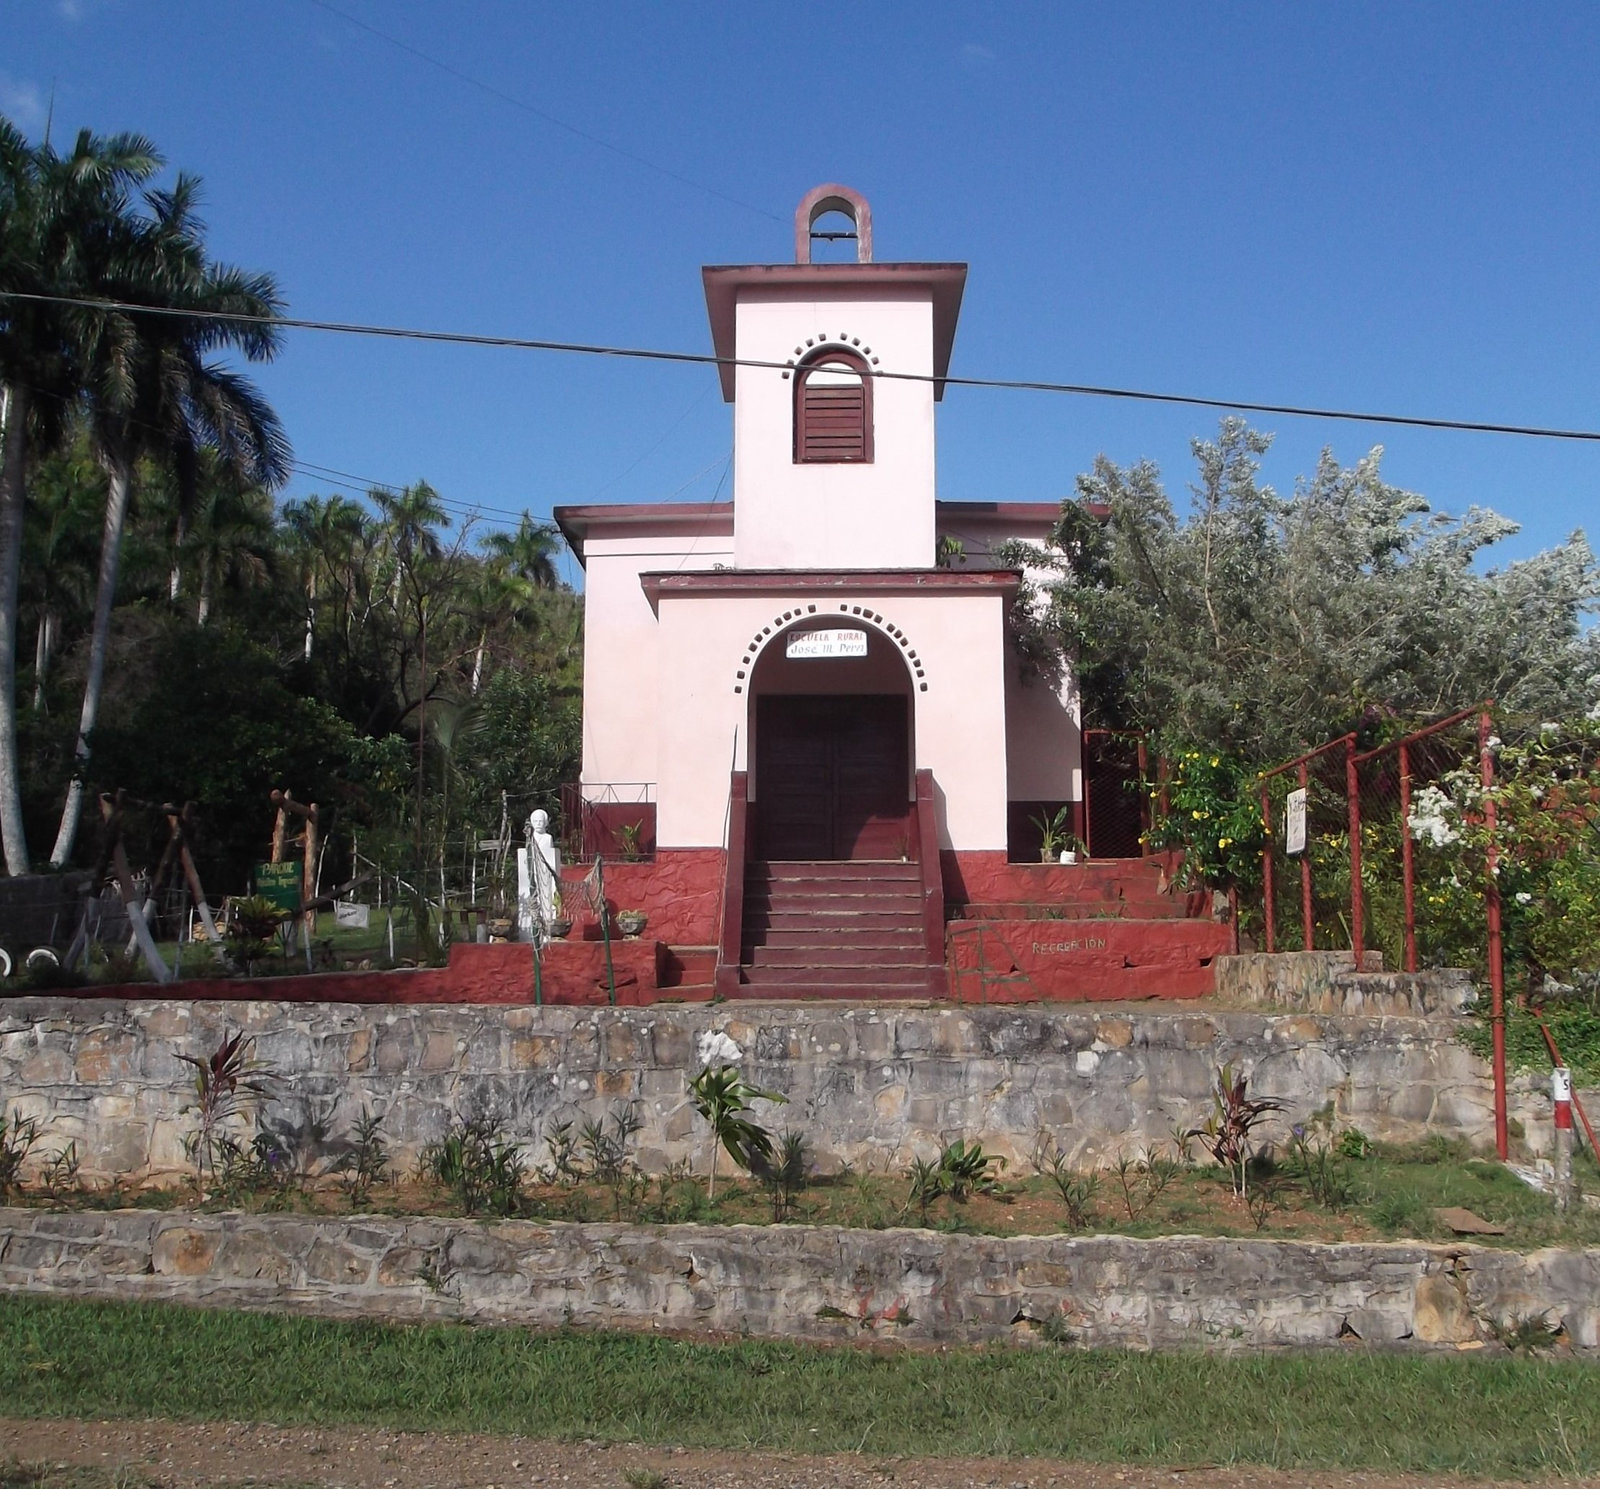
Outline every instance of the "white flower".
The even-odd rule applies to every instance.
[[[1430,785],[1422,788],[1414,797],[1407,824],[1414,840],[1428,843],[1437,848],[1443,848],[1459,840],[1459,831],[1449,822],[1447,814],[1452,806],[1449,798],[1438,787]]]
[[[1545,722],[1540,724],[1540,730],[1541,736],[1549,735],[1559,733],[1561,727],[1559,722]]]
[[[723,1031],[706,1031],[699,1036],[696,1047],[698,1060],[702,1067],[718,1066],[737,1063],[742,1057],[742,1051],[735,1041]]]
[[[1525,891],[1516,893],[1515,899],[1518,904],[1524,906],[1531,904],[1533,897],[1531,893]]]
[[[1490,735],[1485,742],[1485,749],[1491,754],[1499,752],[1502,745],[1502,741],[1500,737],[1496,735]]]
[[[1600,722],[1600,701],[1597,701],[1591,709],[1587,712],[1586,717],[1589,721],[1596,722]]]

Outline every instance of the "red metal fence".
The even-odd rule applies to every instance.
[[[1495,744],[1490,703],[1449,715],[1377,748],[1362,751],[1353,732],[1261,774],[1259,790],[1264,838],[1259,923],[1263,949],[1350,949],[1361,966],[1369,952],[1379,952],[1385,965],[1410,971],[1462,958],[1464,948],[1477,948],[1473,967],[1490,985],[1497,1148],[1503,1158],[1507,1150],[1503,945],[1496,841]],[[1465,882],[1459,867],[1436,871],[1431,856],[1454,843],[1461,827],[1444,810],[1450,791],[1469,779],[1481,787],[1481,824],[1488,845],[1482,870]],[[1299,922],[1287,945],[1282,932]]]

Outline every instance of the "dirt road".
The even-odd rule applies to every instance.
[[[289,1429],[249,1424],[0,1419],[0,1463],[102,1470],[107,1489],[119,1481],[186,1489],[247,1482],[339,1489],[671,1489],[967,1489],[1209,1489],[1407,1489],[1426,1484],[1461,1487],[1461,1479],[1275,1470],[1255,1467],[1208,1467],[1183,1470],[1075,1464],[1049,1460],[920,1460],[798,1455],[557,1442],[486,1436],[453,1436],[355,1428]]]

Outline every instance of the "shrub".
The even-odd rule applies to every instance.
[[[226,1156],[223,1145],[228,1124],[268,1093],[274,1078],[267,1063],[251,1057],[254,1039],[242,1033],[225,1036],[215,1053],[204,1059],[179,1053],[178,1058],[195,1068],[194,1099],[184,1110],[197,1113],[199,1127],[184,1140],[185,1151],[194,1164],[196,1189],[204,1197],[205,1173],[209,1166],[215,1178],[221,1159]]]
[[[709,1065],[689,1083],[689,1095],[697,1111],[711,1126],[712,1146],[708,1185],[708,1199],[714,1199],[717,1156],[724,1149],[740,1167],[749,1170],[753,1160],[767,1162],[772,1156],[771,1137],[767,1130],[747,1114],[754,1099],[763,1099],[776,1103],[786,1103],[786,1097],[756,1087],[744,1081],[736,1067],[730,1064]]]
[[[421,1170],[433,1180],[453,1190],[466,1214],[474,1215],[484,1208],[501,1217],[513,1215],[519,1206],[527,1170],[518,1141],[500,1132],[486,1118],[453,1123],[443,1136],[425,1147],[421,1156]]]
[[[1254,1129],[1272,1113],[1283,1109],[1282,1103],[1270,1098],[1249,1099],[1246,1092],[1247,1081],[1243,1074],[1234,1074],[1231,1064],[1224,1064],[1216,1073],[1213,1094],[1214,1110],[1204,1125],[1190,1130],[1188,1135],[1199,1139],[1216,1161],[1228,1171],[1236,1193],[1247,1196],[1247,1168],[1252,1155],[1251,1136]]]

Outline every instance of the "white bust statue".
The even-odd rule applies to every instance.
[[[529,815],[528,830],[536,895],[540,919],[547,926],[556,917],[559,907],[560,853],[549,830],[549,814],[541,808]]]
[[[548,938],[550,925],[560,912],[560,853],[549,830],[549,814],[540,808],[531,813],[526,826],[527,845],[517,852],[518,878],[519,922],[524,938]]]

